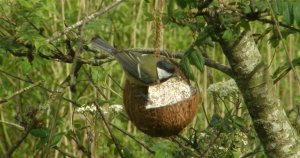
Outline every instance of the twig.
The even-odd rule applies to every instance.
[[[15,127],[21,130],[25,130],[23,129],[25,128],[15,123],[13,123],[5,121],[0,120],[0,123],[7,124]]]
[[[59,107],[61,107],[61,104],[63,93],[57,93],[54,99],[57,100],[58,98],[57,104],[55,104],[56,106],[54,117],[54,118],[51,119],[52,121],[50,128],[50,132],[47,145],[46,144],[45,153],[45,158],[48,158],[50,154],[50,150],[52,143],[54,137],[55,131],[57,127],[56,125],[58,117],[59,117],[59,113],[60,109]],[[54,103],[53,101],[52,105]]]
[[[18,80],[22,80],[21,81],[33,84],[34,84],[36,83],[30,80],[18,77],[4,71],[0,69],[0,73],[2,73],[8,76]],[[71,103],[78,107],[82,106],[81,105],[67,98],[63,97],[62,99]],[[38,85],[36,85],[46,91],[52,93],[56,91],[49,89],[45,87],[40,84]]]
[[[201,105],[204,115],[208,124],[210,123],[209,120],[209,118],[207,114],[206,110],[204,106],[204,102],[202,102]]]
[[[244,18],[247,19],[251,21],[255,21],[256,20],[260,22],[265,23],[276,25],[289,29],[293,31],[300,32],[300,29],[294,27],[283,23],[281,22],[276,21],[278,20],[272,19],[274,20],[268,19],[267,19],[259,17],[259,16],[253,19],[251,19],[253,18],[246,15],[246,14],[241,11],[243,10],[241,10],[236,7],[232,5],[229,5],[223,2],[224,1],[219,1],[224,3],[221,4],[227,9],[233,12],[238,14],[238,16],[242,17],[240,18]],[[273,10],[271,14],[275,14],[273,12]],[[269,7],[271,8],[270,5]]]
[[[194,150],[198,153],[193,152],[191,149],[186,146],[182,144],[180,143],[182,142],[180,142],[174,138],[171,138],[171,141],[176,143],[183,149],[190,150],[190,154],[191,154],[195,157],[199,157],[199,155],[198,150]]]
[[[155,154],[155,151],[154,151],[144,144],[138,140],[133,136],[122,129],[113,124],[109,122],[109,124],[113,127],[117,129],[124,134],[130,137],[131,138],[140,145],[142,146],[148,151],[153,154]]]
[[[61,36],[81,26],[85,23],[87,23],[91,21],[96,18],[96,17],[101,15],[105,13],[111,9],[115,7],[120,4],[120,3],[124,1],[122,0],[117,0],[110,5],[104,8],[99,11],[92,14],[84,18],[83,20],[79,21],[72,25],[68,27],[63,31],[58,33],[51,37],[52,38],[47,39],[47,42],[51,42],[56,40]]]
[[[84,59],[80,57],[78,57],[77,62],[81,64],[85,64],[95,66],[99,66],[105,63],[107,63],[113,61],[113,59],[109,59],[109,55],[102,55],[100,56],[94,56],[94,59]],[[211,59],[206,58],[204,57],[205,62],[204,64],[209,67],[214,68],[232,77],[232,71],[230,67],[225,65],[223,65]],[[40,52],[39,51],[38,55],[43,58],[48,60],[52,60],[60,62],[68,63],[72,63],[73,62],[73,58],[68,58],[64,56],[52,55],[54,56],[45,55]],[[160,50],[160,54],[164,56],[175,58],[177,58],[179,59],[183,57],[184,53],[182,52],[173,52],[166,50]],[[151,48],[132,48],[130,49],[126,49],[122,51],[126,52],[135,51],[135,52],[147,54],[153,54],[155,51],[155,49]],[[26,53],[22,54],[18,54],[10,52],[15,56],[26,56]],[[107,59],[104,61],[100,61],[100,59]]]
[[[292,70],[297,81],[298,85],[300,85],[300,77],[299,77],[297,72],[296,71],[294,66],[292,62],[291,55],[290,57],[289,51],[287,45],[283,39],[284,39],[280,30],[279,29],[280,24],[279,23],[277,20],[277,18],[273,10],[269,1],[266,2],[268,3],[270,10],[271,8],[271,14],[273,21],[274,19],[275,24],[275,26],[274,24],[276,30],[278,31],[280,39],[281,39],[283,44],[285,55],[286,53],[287,58]]]
[[[256,19],[259,21],[263,23],[267,23],[280,26],[291,30],[293,31],[300,32],[300,29],[298,29],[292,26],[285,24],[281,22],[276,22],[269,19],[265,19],[261,18],[260,19]]]
[[[113,134],[111,129],[105,117],[104,116],[104,115],[99,107],[100,106],[96,103],[98,102],[94,102],[96,106],[97,111],[99,112],[103,122],[104,122],[105,125],[115,145],[118,152],[121,157],[122,158],[124,158],[124,156],[120,147],[120,145],[118,141]]]
[[[4,158],[10,158],[15,150],[17,149],[26,138],[30,132],[31,130],[32,128],[33,130],[34,125],[33,127],[34,122],[30,124],[26,129],[19,140],[8,150],[4,156]]]
[[[77,145],[77,148],[81,151],[89,158],[91,158],[91,154],[90,150],[86,148],[83,144],[81,144],[77,137],[77,135],[73,132],[75,131],[72,131],[71,136],[72,140],[74,140]]]
[[[74,158],[76,158],[76,156],[72,155],[71,154],[66,152],[67,151],[64,151],[58,147],[56,146],[55,146],[52,148],[58,151],[62,154],[67,157]]]
[[[84,69],[86,68],[83,68],[84,71],[88,78],[88,79],[92,84],[92,85],[96,90],[106,101],[109,100],[107,97],[95,83],[93,80],[91,75]]]
[[[222,131],[218,131],[218,132],[215,138],[209,143],[207,147],[200,156],[201,157],[206,157],[206,155],[210,148],[220,136],[221,132]]]
[[[35,83],[34,84],[20,90],[11,95],[6,97],[2,99],[0,97],[0,104],[7,102],[8,100],[20,94],[33,88],[40,85],[41,83],[41,81],[39,81]]]

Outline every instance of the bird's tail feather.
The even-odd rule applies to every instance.
[[[99,48],[111,54],[112,54],[117,50],[109,44],[104,40],[98,37],[94,37],[91,41],[92,42],[92,46],[96,48]]]

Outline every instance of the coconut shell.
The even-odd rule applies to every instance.
[[[160,137],[167,137],[178,134],[181,131],[192,121],[197,111],[198,98],[199,94],[195,89],[195,93],[191,97],[187,99],[174,104],[157,108],[147,109],[146,110],[148,87],[142,86],[133,85],[127,80],[125,84],[123,96],[125,109],[130,119],[137,128],[143,132],[151,136]]]

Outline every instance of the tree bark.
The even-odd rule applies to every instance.
[[[279,99],[275,97],[272,91],[274,91],[274,87],[267,68],[263,61],[259,51],[251,35],[250,31],[243,31],[239,38],[231,41],[227,41],[223,39],[219,41],[224,53],[226,56],[232,68],[234,78],[243,96],[245,103],[253,121],[254,127],[268,157],[275,158],[283,158],[300,157],[300,145],[297,133],[290,123],[283,108],[280,104]]]

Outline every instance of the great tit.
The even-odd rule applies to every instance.
[[[165,57],[161,56],[157,57],[153,54],[144,54],[136,52],[123,52],[118,50],[110,45],[105,41],[98,37],[94,37],[91,41],[93,47],[99,48],[114,56],[121,65],[125,72],[127,77],[133,84],[144,85],[152,85],[157,84],[163,82],[172,77],[176,75],[176,66],[170,60]]]

